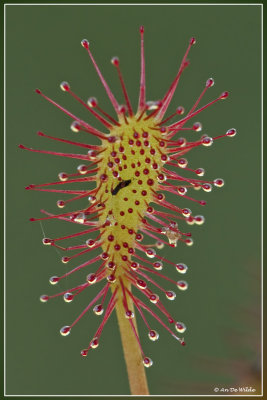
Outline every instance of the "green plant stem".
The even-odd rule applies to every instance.
[[[116,305],[116,310],[119,326],[121,337],[125,360],[127,368],[130,389],[132,395],[149,395],[149,393],[145,371],[143,363],[143,359],[141,351],[129,321],[125,316],[125,310],[122,302],[122,298],[119,298]],[[127,300],[129,309],[133,311],[134,307],[132,299],[128,295]],[[134,317],[133,321],[136,331],[137,331],[136,319]],[[127,288],[130,290],[130,283]]]

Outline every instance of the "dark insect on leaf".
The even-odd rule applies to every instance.
[[[120,190],[123,188],[128,186],[131,182],[131,180],[125,180],[127,181],[122,181],[111,191],[112,195],[116,195],[119,191]]]

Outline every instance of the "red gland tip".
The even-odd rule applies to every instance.
[[[68,82],[64,81],[62,83],[61,81],[60,87],[62,91],[68,91],[70,90],[70,86]]]
[[[43,303],[47,302],[49,300],[49,296],[45,295],[41,295],[43,296],[40,296],[40,301]]]
[[[86,349],[83,350],[82,349],[80,353],[82,357],[86,357],[88,353],[88,350]]]
[[[213,86],[214,84],[215,83],[213,78],[209,78],[206,82],[206,87],[209,88]]]
[[[41,136],[45,136],[45,134],[43,132],[39,131],[38,130],[37,135]]]
[[[147,368],[152,366],[153,364],[152,358],[151,360],[149,357],[144,357],[143,359],[143,363],[146,368],[147,366]]]
[[[110,143],[114,143],[116,141],[116,137],[115,136],[112,136],[108,137],[108,142]]]
[[[227,91],[223,92],[220,96],[220,100],[221,98],[222,100],[227,98],[229,96],[229,92]]]
[[[190,45],[194,45],[196,42],[196,40],[193,36],[190,40]]]
[[[112,58],[111,61],[112,64],[117,67],[118,65],[119,67],[119,58],[116,56]]]
[[[85,49],[89,49],[89,41],[87,39],[83,39],[81,42],[81,44]]]
[[[80,131],[81,130],[81,126],[79,122],[77,121],[73,121],[70,127],[72,131],[76,133]]]
[[[139,30],[142,35],[144,32],[144,26],[140,26]]]
[[[17,146],[21,149],[26,149],[26,147],[24,145],[20,144]]]
[[[29,218],[29,222],[30,220],[31,222],[37,220],[34,218]]]
[[[123,114],[125,114],[127,110],[127,109],[126,105],[120,105],[119,108],[119,112]]]
[[[98,104],[98,102],[96,98],[94,97],[90,97],[87,102],[87,103],[89,106],[89,107],[93,108],[97,106]]]
[[[197,130],[197,132],[202,130],[202,124],[199,122],[197,122],[193,124],[193,128],[196,132]]]
[[[186,344],[187,343],[183,340],[180,342],[182,346],[185,346]]]
[[[37,94],[41,94],[41,90],[37,88],[36,87],[35,91]]]
[[[185,109],[183,108],[185,107],[179,106],[178,106],[176,110],[176,113],[180,115],[184,114]]]
[[[233,137],[236,135],[236,129],[234,128],[229,129],[226,133],[226,136]]]

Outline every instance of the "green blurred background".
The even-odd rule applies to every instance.
[[[234,139],[226,138],[215,142],[211,148],[198,148],[188,156],[191,168],[204,167],[208,179],[223,177],[227,185],[208,194],[196,192],[190,194],[208,201],[206,208],[177,198],[172,200],[178,205],[190,207],[194,214],[204,214],[207,222],[201,227],[184,225],[182,230],[193,232],[194,247],[186,247],[181,243],[172,252],[165,248],[160,253],[176,262],[184,262],[190,267],[187,276],[189,291],[178,294],[175,302],[163,301],[173,315],[188,326],[185,336],[187,346],[181,347],[156,322],[152,325],[160,332],[160,340],[154,344],[148,340],[146,331],[139,320],[139,329],[145,353],[154,360],[154,366],[147,371],[150,394],[213,394],[213,388],[251,386],[260,393],[260,239],[261,79],[261,11],[259,6],[93,6],[6,6],[7,147],[7,315],[6,319],[7,339],[7,395],[53,395],[130,394],[115,313],[105,327],[99,348],[82,360],[80,353],[92,337],[100,320],[91,313],[82,319],[69,337],[62,338],[58,332],[61,327],[72,322],[98,290],[96,286],[87,290],[71,304],[66,304],[59,298],[46,304],[39,303],[39,295],[66,289],[81,281],[83,274],[62,283],[59,288],[49,287],[48,277],[61,274],[70,267],[60,263],[60,255],[52,248],[42,246],[42,227],[47,237],[55,237],[73,232],[75,227],[63,222],[29,223],[29,216],[39,217],[41,208],[57,213],[56,201],[60,198],[54,194],[24,191],[27,184],[54,181],[59,172],[72,172],[80,161],[25,152],[17,148],[19,142],[34,148],[76,152],[72,147],[37,137],[35,131],[40,130],[49,135],[75,139],[76,135],[69,130],[70,119],[33,92],[36,86],[77,115],[93,122],[92,117],[58,87],[62,80],[70,82],[74,91],[85,99],[95,95],[107,112],[113,113],[112,107],[80,42],[85,37],[90,41],[94,55],[116,96],[123,100],[116,73],[109,61],[113,55],[119,56],[124,77],[133,103],[137,104],[139,76],[139,25],[145,25],[145,45],[147,72],[147,100],[159,99],[165,92],[176,72],[191,36],[197,37],[197,43],[190,53],[191,66],[185,72],[170,108],[172,113],[179,104],[188,110],[211,75],[215,80],[215,86],[209,90],[201,104],[208,102],[225,90],[230,90],[230,97],[207,110],[197,118],[203,125],[203,133],[213,136],[224,134],[228,128],[235,127],[239,133]],[[165,273],[177,280],[177,272],[165,266]],[[193,133],[189,138],[198,137],[200,133]],[[83,137],[92,144],[94,139]]]

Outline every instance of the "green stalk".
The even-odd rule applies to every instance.
[[[145,371],[145,368],[143,364],[143,359],[141,351],[129,321],[125,316],[125,310],[122,302],[122,298],[119,297],[115,307],[120,331],[124,355],[127,368],[130,390],[132,395],[149,395],[149,393]],[[127,301],[129,309],[133,311],[134,307],[132,299],[127,295]],[[134,317],[133,321],[136,331],[137,331],[136,319]],[[127,288],[130,290],[130,285],[129,283]]]

